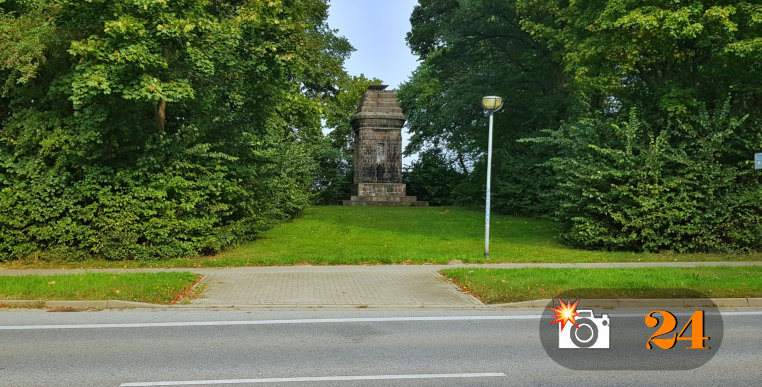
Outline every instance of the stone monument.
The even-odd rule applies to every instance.
[[[414,196],[406,196],[406,186],[401,180],[402,159],[401,129],[406,120],[398,103],[396,92],[392,90],[385,90],[386,85],[371,85],[362,96],[358,112],[350,121],[355,134],[354,167],[354,182],[352,199],[343,201],[344,205],[356,206],[361,205],[392,206],[427,206],[428,202],[420,201]]]

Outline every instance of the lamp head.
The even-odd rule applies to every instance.
[[[502,103],[502,98],[497,96],[486,96],[482,98],[482,104],[485,109],[490,111],[494,111],[498,110],[502,107],[503,101]]]

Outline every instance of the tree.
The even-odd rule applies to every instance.
[[[759,63],[762,58],[762,4],[757,2],[705,1],[674,1],[668,3],[648,0],[599,2],[529,1],[517,1],[525,30],[547,44],[564,67],[572,97],[573,113],[568,122],[552,133],[550,143],[558,147],[559,156],[551,161],[558,176],[559,218],[564,226],[563,239],[573,245],[591,248],[694,251],[762,249],[762,193],[759,176],[751,169],[750,156],[762,146],[762,116],[758,108],[762,94]]]
[[[328,4],[321,0],[261,1],[153,0],[105,1],[39,1],[0,2],[0,74],[6,86],[0,103],[0,201],[0,253],[4,259],[22,257],[38,252],[101,256],[113,259],[144,259],[215,252],[298,214],[311,198],[310,189],[315,164],[313,150],[319,140],[323,107],[336,93],[335,79],[343,75],[342,62],[352,48],[345,39],[335,36],[325,24]]]
[[[451,163],[439,148],[429,148],[419,154],[419,158],[408,168],[403,172],[403,180],[407,185],[407,192],[412,195],[417,195],[418,199],[428,201],[431,205],[472,204],[476,198],[468,197],[468,193],[472,191],[471,186],[473,182],[469,180],[467,175],[452,168]]]
[[[401,86],[399,93],[402,107],[407,116],[412,139],[405,153],[410,154],[432,148],[442,149],[442,153],[452,154],[450,167],[480,182],[485,181],[484,168],[487,144],[487,124],[480,105],[481,97],[488,95],[500,95],[505,99],[504,107],[496,116],[493,168],[496,184],[496,210],[511,213],[537,213],[545,211],[548,203],[544,199],[550,180],[548,170],[537,166],[545,158],[539,157],[535,144],[517,143],[518,139],[536,135],[538,131],[554,125],[566,115],[566,100],[563,75],[559,66],[553,62],[549,50],[522,30],[514,2],[497,0],[443,1],[421,0],[411,16],[412,29],[407,38],[409,46],[423,61],[410,80]],[[473,192],[465,196],[483,199],[483,183],[472,184]]]
[[[761,72],[762,54],[762,4],[754,1],[634,0],[608,1],[517,0],[513,1],[470,0],[420,1],[410,20],[414,24],[407,43],[424,61],[399,93],[414,136],[409,152],[436,146],[455,156],[445,159],[472,177],[482,168],[486,140],[477,100],[484,94],[506,95],[506,107],[496,117],[495,166],[495,201],[499,210],[516,213],[553,213],[561,223],[563,241],[574,246],[605,249],[697,251],[757,251],[762,249],[762,177],[751,168],[751,155],[762,149]],[[544,207],[526,198],[546,198]]]
[[[351,125],[351,120],[358,110],[361,97],[370,85],[383,83],[378,79],[368,79],[362,74],[358,76],[342,76],[337,83],[337,91],[334,97],[327,101],[325,109],[325,125],[330,131],[321,143],[320,152],[316,158],[319,163],[314,185],[314,189],[318,194],[317,202],[323,204],[334,204],[350,198],[353,180],[354,132]]]

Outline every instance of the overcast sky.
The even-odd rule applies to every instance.
[[[418,4],[416,0],[330,0],[328,24],[331,28],[339,30],[339,34],[347,38],[356,50],[347,61],[345,66],[348,72],[353,75],[363,74],[369,78],[377,77],[393,88],[397,88],[399,84],[405,81],[417,66],[416,59],[406,45],[405,36],[410,29],[409,18],[414,6]]]
[[[417,66],[416,58],[410,51],[405,42],[406,33],[411,30],[409,19],[417,0],[330,0],[328,24],[332,29],[338,29],[338,34],[347,38],[356,50],[344,64],[347,72],[352,75],[364,74],[367,78],[379,78],[386,84],[395,89],[408,78]],[[409,136],[403,128],[403,147],[407,145]],[[402,163],[409,164],[412,158],[405,158]]]

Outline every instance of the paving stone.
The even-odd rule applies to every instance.
[[[237,305],[319,305],[323,306],[338,305],[373,306],[393,305],[402,306],[453,305],[471,306],[482,305],[480,301],[462,292],[434,271],[368,270],[316,270],[275,272],[268,270],[257,272],[245,272],[223,271],[207,274],[203,280],[206,285],[205,297],[194,300],[190,304],[202,306],[207,305],[226,306]]]

